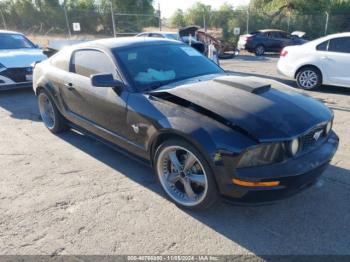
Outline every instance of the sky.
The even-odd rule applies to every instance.
[[[179,8],[185,11],[187,8],[191,7],[194,3],[199,2],[200,2],[207,5],[211,5],[213,9],[217,9],[222,5],[225,3],[232,4],[230,5],[237,6],[246,5],[248,4],[250,0],[154,0],[154,5],[155,9],[158,9],[158,2],[160,5],[161,9],[162,17],[169,18],[174,12],[177,8]]]

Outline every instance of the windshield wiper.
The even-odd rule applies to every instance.
[[[177,82],[178,80],[173,79],[173,80],[160,81],[156,81],[149,84],[143,87],[143,91],[146,92],[151,91],[155,89],[159,88],[165,85],[169,84],[173,82]]]

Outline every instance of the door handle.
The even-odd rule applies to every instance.
[[[68,90],[72,91],[73,90],[74,90],[73,84],[71,83],[65,83],[64,86],[66,86]]]
[[[327,56],[322,56],[321,59],[324,60],[332,60]]]

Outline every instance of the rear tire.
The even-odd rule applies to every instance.
[[[307,90],[312,90],[317,88],[321,86],[322,84],[322,75],[320,71],[316,68],[311,66],[307,66],[299,70],[297,74],[296,79],[298,87]]]
[[[254,51],[256,56],[261,56],[265,54],[265,47],[263,45],[260,45],[256,46],[256,47]]]
[[[179,139],[171,139],[162,143],[157,149],[154,158],[154,167],[157,178],[160,185],[167,198],[178,206],[185,209],[198,210],[208,209],[216,203],[219,197],[214,177],[210,167],[206,160],[196,148],[186,141]]]
[[[51,98],[47,91],[43,89],[39,91],[38,98],[38,104],[41,117],[47,129],[51,132],[55,134],[63,132],[69,129],[65,119],[58,110],[54,102]]]

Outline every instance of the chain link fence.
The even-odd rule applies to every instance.
[[[165,21],[162,21],[161,17],[160,10],[156,10],[152,13],[143,13],[142,10],[133,10],[132,11],[119,10],[111,5],[97,6],[84,10],[72,8],[67,8],[63,5],[58,6],[54,11],[43,13],[31,6],[20,6],[18,10],[11,10],[6,6],[2,6],[0,1],[0,29],[5,29],[19,31],[32,36],[40,36],[47,39],[51,37],[72,38],[86,38],[90,39],[117,36],[123,36],[134,35],[150,27],[154,30],[162,30],[162,22],[167,26]],[[339,32],[350,31],[350,14],[318,13],[306,14],[302,14],[290,11],[282,14],[268,14],[257,10],[253,11],[248,9],[244,10],[237,10],[233,9],[231,14],[228,18],[224,18],[224,23],[219,25],[223,38],[234,38],[233,34],[235,28],[239,27],[241,34],[248,32],[252,32],[261,29],[272,28],[284,30],[288,32],[298,31],[302,31],[306,32],[309,39],[313,39],[328,34]],[[205,20],[199,26],[217,27],[219,26],[211,24],[210,17]]]
[[[61,38],[72,39],[79,38],[90,39],[120,36],[135,35],[147,27],[152,27],[161,28],[161,22],[160,13],[157,9],[154,13],[149,14],[135,12],[122,12],[110,5],[102,6],[95,6],[90,10],[84,10],[71,8],[67,8],[63,5],[56,9],[51,13],[42,13],[36,9],[28,10],[20,10],[14,11],[0,4],[0,29],[18,31],[30,36],[32,38],[40,37],[48,40],[51,38]],[[23,6],[22,9],[33,8],[30,6]]]

